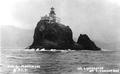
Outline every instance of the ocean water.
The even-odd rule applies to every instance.
[[[22,49],[2,49],[1,52],[1,56],[0,54],[1,59],[0,68],[0,74],[120,74],[120,52],[116,51],[84,51],[86,50],[78,51],[61,51],[63,52],[57,51],[37,51]]]

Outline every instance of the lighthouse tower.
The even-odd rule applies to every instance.
[[[53,7],[51,7],[51,12],[50,10],[49,16],[54,18],[55,16],[56,15]]]
[[[50,20],[49,18],[50,22],[56,22],[56,15],[53,7],[51,7],[51,10],[49,14]]]

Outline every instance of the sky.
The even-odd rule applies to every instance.
[[[54,6],[56,13],[57,17],[61,18],[61,23],[70,26],[71,30],[72,29],[75,40],[78,38],[79,34],[88,34],[91,39],[95,41],[97,45],[107,49],[119,50],[120,46],[120,0],[1,0],[0,3],[0,10],[1,8],[0,19],[0,26],[3,27],[3,26],[7,27],[11,27],[18,28],[18,31],[19,32],[14,33],[15,29],[2,28],[1,33],[3,33],[1,36],[1,47],[4,47],[4,45],[10,44],[15,41],[16,42],[22,37],[18,35],[19,34],[21,34],[23,38],[27,36],[28,37],[29,35],[31,39],[25,38],[27,41],[20,42],[17,46],[18,46],[21,44],[29,45],[28,44],[24,42],[31,42],[34,29],[37,23],[40,19],[43,16],[49,13],[51,6]],[[29,34],[26,32],[25,33],[27,34],[23,34],[23,32],[19,31],[19,30],[23,30],[27,31],[28,30],[32,30],[31,34],[27,35]],[[13,34],[15,36],[15,37],[12,37]],[[6,41],[9,40],[9,42]],[[15,35],[17,34],[17,36],[16,36]],[[10,37],[5,37],[8,36]],[[103,46],[102,44],[103,42]]]

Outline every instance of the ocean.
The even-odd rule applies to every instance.
[[[0,67],[1,69],[0,74],[120,74],[120,52],[118,51],[90,51],[86,50],[74,51],[41,51],[37,51],[26,49],[1,49],[1,60]]]

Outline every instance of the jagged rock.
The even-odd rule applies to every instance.
[[[34,39],[33,44],[28,48],[32,49],[31,48],[37,49],[35,48],[39,48],[42,49],[40,48],[52,49],[50,48],[54,49],[52,48],[59,49],[70,49],[77,48],[81,49],[81,46],[80,45],[76,45],[74,41],[73,40],[72,30],[68,27],[70,26],[66,26],[62,24],[54,22],[51,22],[51,23],[47,20],[40,20],[37,25],[35,29],[34,35]]]
[[[84,50],[102,50],[100,48],[96,46],[94,42],[91,40],[90,39],[86,34],[80,34],[80,35],[77,42],[78,44],[83,46]]]

